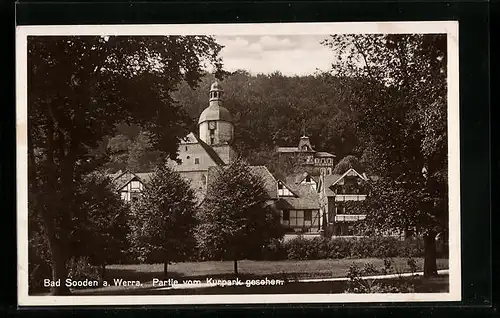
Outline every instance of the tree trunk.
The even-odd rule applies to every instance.
[[[56,236],[53,222],[53,218],[49,215],[48,211],[41,209],[41,214],[45,228],[49,251],[50,251],[51,259],[52,280],[60,286],[51,287],[51,295],[66,295],[71,293],[70,289],[64,284],[68,275],[67,266],[67,255],[62,241]]]
[[[234,260],[233,264],[234,270],[234,274],[237,275],[238,275],[238,264],[237,262],[239,261],[235,260]]]
[[[104,263],[100,265],[99,278],[101,286],[105,279],[105,271],[106,267],[105,263]]]
[[[71,294],[70,289],[65,285],[65,281],[68,275],[67,276],[66,258],[63,249],[60,245],[61,243],[53,236],[49,241],[49,247],[51,255],[52,278],[54,282],[58,283],[58,286],[51,287],[51,295],[66,295]]]
[[[435,241],[436,233],[433,231],[428,231],[424,236],[424,277],[428,277],[437,276],[437,264],[436,260],[437,256],[436,245],[436,239]]]
[[[164,263],[163,274],[164,272],[164,277],[165,279],[168,278],[168,263],[170,262],[166,261]]]

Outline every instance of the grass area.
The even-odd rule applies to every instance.
[[[264,277],[282,279],[285,277],[289,279],[317,278],[330,277],[345,277],[347,273],[349,266],[354,263],[362,266],[366,263],[370,263],[374,265],[377,270],[381,271],[384,267],[384,259],[372,258],[364,259],[337,259],[307,260],[295,261],[291,260],[279,261],[257,261],[243,260],[238,262],[239,278]],[[220,262],[216,261],[210,261],[208,262],[188,262],[172,264],[168,267],[170,278],[195,279],[203,279],[211,277],[216,279],[231,278],[233,275],[233,262],[229,261]],[[117,278],[128,280],[138,280],[144,283],[150,282],[154,278],[163,279],[163,264],[135,264],[133,265],[110,265],[106,267],[106,279],[110,280]],[[406,258],[392,258],[394,269],[398,272],[410,272]],[[448,268],[448,259],[437,259],[438,269],[444,269]],[[416,258],[417,268],[423,269],[423,258]]]

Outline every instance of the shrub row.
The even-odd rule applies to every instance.
[[[392,237],[374,237],[352,238],[333,238],[331,239],[319,237],[308,239],[299,236],[289,241],[274,241],[265,248],[260,258],[270,260],[302,260],[325,259],[360,258],[367,258],[372,257],[376,258],[399,257],[422,257],[424,254],[424,247],[422,239],[416,238],[411,238],[404,240]]]

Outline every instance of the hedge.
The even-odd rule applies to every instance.
[[[411,238],[403,240],[393,237],[374,237],[352,238],[334,238],[330,239],[321,237],[316,237],[312,239],[306,239],[299,235],[298,237],[288,241],[283,242],[279,241],[274,241],[264,249],[260,259],[273,260],[303,260],[326,259],[361,258],[412,257],[423,257],[424,251],[423,240],[420,238]],[[439,257],[446,257],[444,253],[440,253]],[[438,246],[438,251],[443,248]]]

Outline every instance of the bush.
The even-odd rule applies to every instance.
[[[284,245],[281,241],[277,239],[273,239],[263,250],[261,254],[257,259],[264,260],[280,260],[287,259],[287,252]]]
[[[349,257],[351,255],[351,251],[353,243],[353,240],[338,238],[340,239],[332,239],[328,241],[327,246],[327,253],[326,251],[327,258],[336,259],[340,259]]]
[[[398,278],[392,281],[385,281],[378,279],[364,277],[367,276],[378,274],[378,272],[373,264],[369,263],[365,263],[363,269],[357,264],[353,263],[349,268],[346,275],[349,279],[346,288],[345,293],[411,293],[415,292],[415,276],[404,277],[399,275]],[[385,267],[383,270],[384,273],[391,273],[393,270],[391,261],[386,259],[384,262]],[[410,258],[407,265],[411,266],[415,265],[414,260]]]
[[[285,249],[287,253],[287,259],[292,260],[305,260],[310,258],[307,258],[315,252],[311,250],[316,248],[312,241],[305,239],[301,236],[298,237],[286,242],[285,243]]]
[[[43,290],[43,280],[52,277],[50,262],[50,254],[46,240],[41,232],[37,232],[33,231],[30,235],[31,236],[28,243],[28,255],[29,277],[29,290],[30,292]]]
[[[89,257],[79,257],[77,258],[73,258],[69,261],[67,266],[68,268],[68,277],[73,280],[77,280],[82,281],[86,279],[91,280],[100,280],[99,271],[99,267],[91,265]]]
[[[356,258],[368,258],[372,257],[377,258],[404,257],[423,257],[423,243],[421,238],[411,238],[403,240],[393,237],[365,237],[357,239],[353,238],[334,238],[330,239],[322,237],[316,237],[312,239],[307,239],[302,236],[299,236],[291,240],[284,242],[276,240],[266,247],[260,259],[273,260],[285,260],[283,259],[296,260],[331,259]]]

